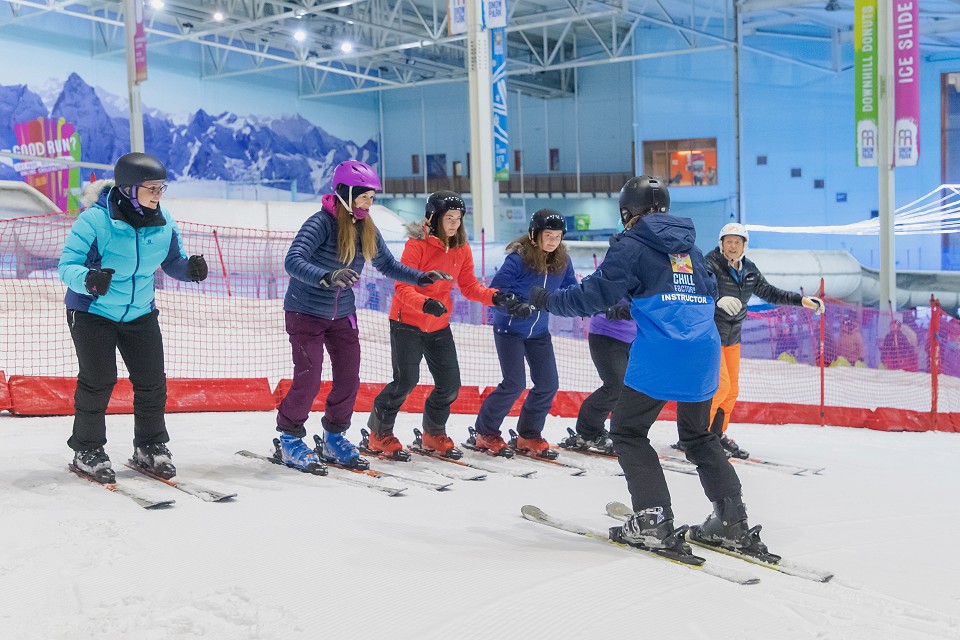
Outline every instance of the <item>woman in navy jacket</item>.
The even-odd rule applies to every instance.
[[[375,191],[381,189],[379,178],[371,167],[359,161],[345,161],[336,168],[332,180],[335,192],[322,197],[322,209],[304,222],[287,253],[284,266],[291,279],[284,299],[285,323],[291,345],[294,368],[293,384],[278,408],[277,429],[280,433],[280,453],[283,463],[307,470],[320,467],[320,455],[304,443],[305,426],[313,401],[320,389],[324,346],[330,355],[332,374],[332,388],[326,399],[325,413],[321,420],[324,431],[322,455],[325,460],[350,467],[367,467],[355,446],[343,436],[350,424],[359,387],[360,347],[353,288],[358,281],[365,262],[369,260],[385,277],[424,287],[441,279],[450,280],[449,275],[439,271],[424,272],[402,264],[390,252],[369,214]]]
[[[525,358],[530,366],[530,375],[534,385],[523,403],[517,426],[518,438],[517,449],[524,453],[554,459],[557,454],[541,436],[546,417],[559,386],[557,368],[548,324],[549,313],[532,309],[527,304],[516,304],[508,310],[496,307],[494,313],[494,338],[504,379],[491,394],[485,398],[477,415],[475,445],[495,455],[512,455],[500,432],[501,423],[526,387]],[[562,240],[566,230],[565,219],[556,210],[542,209],[533,214],[527,234],[507,246],[508,255],[491,283],[491,288],[515,294],[519,301],[527,301],[527,293],[533,285],[552,290],[576,283],[575,273]]]

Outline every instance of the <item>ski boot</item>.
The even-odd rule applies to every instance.
[[[73,465],[76,469],[102,484],[111,484],[115,482],[115,473],[112,468],[110,459],[102,447],[81,451],[75,451]]]
[[[615,455],[612,441],[607,430],[602,430],[599,435],[592,437],[584,436],[568,428],[569,436],[561,441],[558,445],[558,447],[584,451],[593,451],[607,455]]]
[[[390,432],[386,432],[382,434],[368,432],[366,429],[361,429],[361,433],[362,437],[360,445],[360,449],[366,453],[382,458],[400,461],[409,461],[411,458],[410,453],[404,450],[402,443]]]
[[[519,437],[516,432],[510,430],[511,439],[509,444],[510,448],[530,457],[537,457],[549,460],[553,460],[558,457],[558,453],[555,449],[551,449],[549,443],[541,437],[531,438]]]
[[[152,443],[140,447],[136,447],[132,458],[132,462],[143,469],[155,475],[165,479],[173,478],[176,474],[176,469],[172,462],[172,455],[167,447],[165,443]]]
[[[274,456],[286,465],[307,472],[316,473],[325,468],[318,454],[312,449],[300,438],[286,432],[282,432],[279,438],[274,440],[276,450]]]
[[[485,435],[477,433],[474,428],[469,429],[470,436],[465,443],[475,449],[492,456],[513,457],[514,452],[503,439],[501,434]]]
[[[315,434],[314,439],[317,446],[315,450],[323,460],[345,468],[363,470],[369,469],[369,462],[361,457],[357,448],[341,433],[331,432],[324,430],[324,438]]]
[[[713,503],[714,509],[702,525],[690,527],[691,539],[703,544],[720,547],[754,557],[767,562],[777,563],[781,557],[770,553],[760,538],[761,525],[749,527],[746,510],[741,496],[732,496]]]
[[[455,447],[453,440],[444,433],[435,434],[427,433],[422,434],[421,443],[421,447],[426,450],[433,451],[444,457],[455,459],[460,459],[463,455],[461,451]]]
[[[745,459],[749,458],[749,453],[741,448],[739,446],[733,439],[729,438],[725,434],[720,436],[720,443],[729,458]]]
[[[611,540],[658,553],[690,564],[702,564],[703,560],[693,555],[690,547],[685,541],[684,536],[689,527],[685,525],[675,529],[673,525],[673,513],[670,506],[662,507],[657,506],[645,509],[630,516],[622,526],[611,527],[609,533]]]

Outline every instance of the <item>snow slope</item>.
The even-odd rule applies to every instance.
[[[664,562],[524,521],[518,511],[527,502],[598,528],[615,524],[602,513],[608,500],[628,500],[623,479],[593,468],[585,477],[571,477],[544,464],[535,480],[492,475],[482,482],[459,482],[443,494],[414,488],[395,498],[235,456],[239,448],[268,452],[274,418],[270,413],[169,415],[171,447],[182,478],[240,492],[233,503],[208,504],[138,476],[119,465],[130,452],[131,416],[108,416],[109,450],[120,478],[159,496],[176,498],[174,508],[152,512],[66,473],[71,418],[17,418],[0,413],[0,639],[323,638],[552,638],[649,637],[729,639],[960,639],[960,564],[947,542],[960,527],[957,493],[960,435],[943,433],[882,433],[862,429],[735,425],[731,433],[754,454],[828,467],[823,475],[804,478],[738,467],[753,522],[762,524],[771,549],[797,561],[836,571],[835,581],[818,585],[723,557],[716,562],[746,570],[763,579],[757,586],[738,586]],[[695,477],[668,473],[678,521],[699,522],[710,508]],[[673,425],[660,422],[651,433],[655,444],[666,445],[675,435]],[[398,435],[407,442],[420,416],[401,415]],[[555,441],[573,420],[551,419],[546,435]],[[470,417],[452,416],[450,433],[463,438]],[[352,435],[367,418],[358,413]]]

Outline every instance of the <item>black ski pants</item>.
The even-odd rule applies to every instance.
[[[157,310],[128,322],[117,322],[99,315],[80,311],[67,310],[67,320],[76,350],[79,366],[75,399],[75,416],[72,435],[68,441],[70,448],[81,451],[104,446],[107,442],[105,416],[107,406],[118,377],[115,355],[118,349],[128,371],[134,394],[134,446],[168,442],[169,438],[165,425],[165,406],[167,395],[163,348]]]
[[[585,439],[594,439],[600,436],[607,418],[619,399],[629,358],[630,344],[605,335],[590,333],[587,338],[591,356],[603,384],[582,402],[577,418],[576,432]]]
[[[381,435],[392,433],[397,413],[402,405],[419,381],[421,361],[425,358],[434,381],[435,387],[426,400],[423,409],[423,427],[429,434],[444,434],[452,403],[457,399],[461,385],[460,370],[455,344],[450,327],[427,333],[416,327],[391,320],[390,328],[393,380],[384,387],[375,399],[368,423],[371,430]]]
[[[611,415],[611,437],[628,485],[634,511],[660,506],[671,506],[670,495],[658,455],[647,437],[650,428],[666,403],[625,386]],[[741,494],[741,484],[716,435],[709,430],[710,399],[700,402],[677,402],[677,425],[680,442],[684,445],[687,459],[696,465],[701,484],[708,499],[714,503]]]

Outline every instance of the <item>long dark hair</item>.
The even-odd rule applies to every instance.
[[[568,267],[569,260],[565,243],[561,242],[553,252],[545,252],[538,244],[542,236],[542,230],[536,238],[537,244],[526,234],[516,239],[507,246],[507,252],[514,251],[520,255],[526,267],[537,273],[557,275],[564,273]]]

